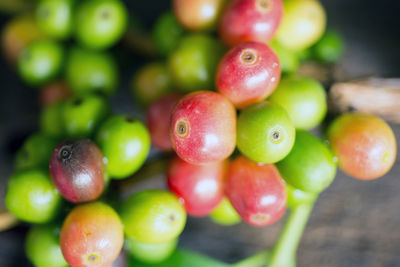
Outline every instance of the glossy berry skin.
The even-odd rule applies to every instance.
[[[128,19],[128,13],[124,4],[123,1],[117,0],[90,0],[81,2],[81,5],[77,8],[75,20],[75,37],[80,44],[90,49],[99,50],[107,49],[116,43],[122,36],[126,30]]]
[[[191,164],[203,164],[226,159],[232,154],[236,144],[236,110],[230,101],[226,98],[218,93],[207,91],[199,91],[187,95],[182,98],[175,107],[171,117],[170,135],[173,147],[179,157]]]
[[[396,159],[397,148],[395,136],[389,125],[379,118],[371,115],[363,114],[344,114],[333,121],[328,130],[328,139],[335,155],[339,158],[339,167],[347,174],[355,178],[363,180],[372,180],[383,176],[391,169]]]
[[[115,115],[108,118],[100,127],[97,133],[97,140],[99,145],[105,156],[107,164],[106,168],[109,175],[113,178],[120,179],[125,178],[137,171],[144,163],[150,150],[150,135],[145,125],[140,121],[128,116],[119,115]]]
[[[283,5],[281,0],[238,0],[232,2],[225,11],[220,21],[219,32],[220,36],[224,43],[230,46],[234,46],[242,42],[253,41],[264,43],[269,42],[273,37],[281,20],[283,12]]]
[[[60,195],[52,183],[48,174],[40,169],[28,169],[14,173],[10,178],[8,182],[7,191],[5,197],[5,205],[10,212],[20,220],[32,223],[44,223],[49,222],[57,215],[62,199]]]
[[[73,27],[73,23],[72,22],[73,18],[72,14],[73,10],[73,6],[74,0],[41,0],[38,4],[36,10],[36,21],[41,30],[48,36],[54,38],[59,39],[63,39],[67,38],[71,35]]]
[[[280,64],[277,56],[267,45],[256,42],[244,42],[233,48],[224,56],[219,65],[216,80],[216,87],[219,92],[224,95],[239,108],[243,108],[253,103],[260,102],[272,93],[279,83],[281,73]]]
[[[300,58],[297,52],[289,49],[280,44],[278,41],[274,40],[268,44],[271,49],[275,52],[279,60],[281,68],[282,73],[293,73],[298,69],[299,65]]]
[[[286,207],[286,202],[287,196],[284,182],[275,166],[268,164],[258,164],[240,155],[239,157],[233,160],[229,168],[226,186],[226,193],[233,206],[244,221],[252,225],[259,226],[264,226],[269,225],[275,222],[284,214]]]
[[[55,149],[51,158],[49,167],[52,180],[62,196],[69,201],[75,203],[80,203],[95,200],[100,196],[104,188],[104,171],[103,156],[99,148],[91,141],[86,139],[82,140],[64,141]]]
[[[21,148],[17,151],[14,163],[15,169],[19,170],[33,168],[38,167],[42,167],[46,168],[48,166],[51,155],[54,149],[58,144],[57,140],[45,134],[41,133],[35,133],[27,138],[24,142]]]
[[[276,39],[284,46],[291,50],[295,50],[297,51],[308,48],[318,41],[324,33],[326,25],[326,13],[321,3],[317,0],[286,0],[284,3],[284,15],[280,26],[276,34]]]
[[[270,101],[280,105],[286,110],[294,125],[298,129],[309,130],[320,124],[324,119],[327,112],[327,98],[325,90],[321,83],[314,79],[298,75],[286,76],[281,80],[277,88],[268,99]]]
[[[183,230],[186,222],[186,213],[184,208],[176,196],[169,192],[158,190],[146,190],[134,194],[124,201],[122,204],[120,212],[121,218],[123,222],[125,234],[129,237],[141,242],[151,244],[157,244],[164,243],[179,236]]]
[[[183,38],[176,49],[169,55],[168,62],[168,68],[170,77],[175,87],[184,92],[190,92],[200,90],[211,90],[214,86],[215,76],[218,63],[222,57],[224,52],[224,49],[221,43],[216,39],[209,35],[201,34],[191,34]]]
[[[327,146],[323,142],[306,131],[298,130],[296,133],[296,140],[292,150],[290,152],[285,158],[276,164],[281,174],[285,181],[297,189],[310,193],[319,193],[326,189],[331,184],[335,177],[336,173],[336,162],[333,154]]]
[[[178,244],[178,238],[174,238],[163,243],[155,244],[151,244],[145,243],[138,241],[134,238],[128,237],[126,240],[125,247],[129,254],[139,261],[150,264],[154,264],[162,262],[170,256],[175,250]]]
[[[280,106],[265,100],[264,102],[253,104],[242,111],[238,118],[237,131],[237,146],[241,153],[253,161],[261,163],[274,163],[284,158],[292,149],[295,139],[295,128],[286,111]]]
[[[227,197],[224,197],[220,203],[218,205],[212,212],[210,215],[210,217],[215,223],[226,226],[229,226],[237,224],[241,222],[241,218],[232,205]]]
[[[84,96],[78,96],[71,99],[66,102],[63,107],[62,117],[64,123],[64,127],[68,137],[81,138],[88,138],[92,136],[94,132],[106,117],[111,113],[111,109],[106,98],[104,96],[97,94],[87,94]]]
[[[59,102],[43,108],[41,112],[39,117],[40,131],[49,136],[57,138],[63,137],[65,134],[64,124],[63,119],[63,110],[64,104],[63,102]]]
[[[53,104],[61,102],[71,97],[72,93],[65,81],[58,80],[60,81],[54,81],[42,87],[39,92],[39,103],[41,107],[45,107],[53,105]]]
[[[21,77],[26,83],[32,86],[37,86],[41,85],[57,76],[61,70],[64,57],[64,50],[61,44],[59,44],[56,42],[48,40],[40,40],[31,43],[23,50],[19,56],[18,63],[18,70]]]
[[[85,94],[89,92],[98,91],[103,93],[106,95],[111,95],[115,92],[118,82],[118,72],[117,65],[114,59],[110,54],[93,51],[87,49],[77,48],[75,47],[70,50],[66,62],[65,73],[68,84],[73,92],[77,95]]]
[[[212,29],[215,25],[225,3],[225,0],[173,0],[173,6],[174,12],[177,18],[182,25],[186,28],[190,30],[199,31],[203,30]]]
[[[43,225],[36,225],[31,228],[28,233],[26,238],[25,245],[26,254],[29,259],[35,266],[40,267],[69,267],[63,256],[61,250],[59,240],[60,227],[56,224],[45,224]]]
[[[40,39],[44,37],[44,33],[40,30],[38,26],[35,22],[34,16],[30,14],[24,14],[13,17],[8,23],[7,22],[4,26],[1,37],[2,50],[3,54],[7,59],[10,63],[15,64],[17,61],[20,54],[28,44],[32,42]]]
[[[211,213],[222,200],[224,193],[224,180],[226,173],[227,162],[223,161],[219,161],[203,165],[194,165],[186,162],[178,157],[175,157],[170,163],[167,174],[167,181],[169,189],[177,195],[184,206],[188,214],[194,216],[205,216]]]
[[[60,243],[63,255],[66,260],[71,266],[78,267],[88,267],[92,266],[101,267],[106,267],[111,265],[114,260],[118,257],[123,245],[123,226],[119,217],[115,211],[109,206],[101,202],[93,202],[75,207],[67,216],[63,224],[60,235]]]
[[[180,94],[172,93],[174,94],[169,94],[162,97],[150,105],[147,111],[147,123],[148,127],[151,137],[152,144],[157,148],[162,151],[168,152],[173,150],[170,138],[169,133],[171,114],[176,104],[182,96]]]
[[[184,35],[185,31],[178,21],[174,14],[170,11],[167,11],[160,16],[155,23],[152,33],[152,37],[157,50],[160,54],[165,56],[172,52],[177,46]]]
[[[134,76],[132,82],[132,90],[135,101],[137,101],[144,106],[148,106],[149,105],[167,93],[172,91],[172,83],[168,74],[167,68],[164,63],[154,62],[143,66],[138,71]]]

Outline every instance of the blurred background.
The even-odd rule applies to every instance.
[[[348,267],[352,266],[381,267],[391,267],[400,266],[400,193],[400,162],[398,158],[389,174],[375,181],[363,182],[348,178],[340,171],[331,187],[321,195],[314,210],[301,242],[298,254],[298,266]],[[387,0],[378,1],[366,0],[321,0],[328,14],[328,27],[335,29],[345,37],[346,51],[338,67],[347,79],[358,78],[372,75],[382,77],[400,77],[400,22],[399,18],[400,6],[399,1]],[[6,182],[12,171],[13,154],[18,149],[25,137],[37,130],[39,109],[37,98],[37,90],[24,85],[11,65],[1,55],[0,65],[0,209],[4,206],[4,195]],[[234,262],[272,245],[278,234],[284,220],[265,228],[256,228],[241,224],[236,226],[223,228],[212,223],[208,218],[200,219],[191,218],[180,240],[180,246],[198,251],[227,262]],[[118,61],[121,75],[118,92],[111,100],[114,112],[134,114],[143,119],[143,113],[132,98],[130,92],[130,81],[136,69],[149,59],[135,53],[120,44],[112,50]],[[28,229],[26,225],[20,225],[13,229],[0,233],[0,267],[31,266],[24,256],[23,247],[24,235]],[[159,14],[170,8],[170,0],[138,1],[126,1],[130,13],[140,18],[145,28],[150,29]],[[13,16],[8,14],[0,14],[0,29]],[[400,144],[400,125],[392,125],[398,142]],[[161,178],[153,183],[162,184]]]

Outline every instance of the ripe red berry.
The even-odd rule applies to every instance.
[[[179,101],[175,107],[171,117],[170,136],[174,149],[181,158],[187,162],[193,164],[204,164],[216,161],[220,161],[229,157],[235,148],[236,142],[236,110],[230,101],[223,96],[217,93],[209,91],[198,91],[185,96]]]
[[[224,95],[234,103],[236,107],[243,108],[253,103],[262,101],[274,91],[278,84],[280,79],[281,71],[279,60],[275,53],[266,45],[258,42],[245,42],[233,48],[224,56],[219,65],[216,80],[216,87],[219,92]]]
[[[78,203],[90,201],[97,199],[103,191],[104,187],[104,166],[102,153],[95,143],[89,140],[75,140],[71,141],[63,141],[54,151],[50,163],[50,172],[52,180],[62,196],[69,201],[74,203]]]
[[[60,235],[60,244],[63,256],[68,263],[74,267],[106,267],[111,265],[118,256],[122,248],[124,239],[123,226],[118,214],[109,206],[101,202],[93,202],[86,204],[80,205],[74,208],[67,216],[63,224]]]
[[[250,224],[257,226],[265,226],[273,223],[279,219],[284,214],[286,207],[286,194],[285,185],[278,171],[274,165],[270,164],[258,164],[242,156],[240,156],[233,161],[230,166],[228,171],[226,187],[226,193],[233,206],[243,220]]]
[[[251,41],[257,41],[265,43],[269,42],[271,40],[275,33],[281,20],[283,12],[283,5],[281,0],[236,0],[229,5],[222,16],[219,27],[219,31],[221,38],[227,45],[232,46],[236,45],[242,42]]]
[[[195,165],[188,163],[176,156],[171,162],[168,168],[167,179],[169,189],[177,195],[184,206],[188,214],[194,216],[205,216],[211,213],[221,201],[224,195],[223,184],[227,165],[225,161],[214,162],[206,165]]]
[[[179,94],[169,94],[162,97],[150,105],[147,111],[147,123],[151,137],[152,144],[159,149],[163,151],[172,151],[172,146],[169,135],[170,119],[172,111],[178,101],[182,96]]]

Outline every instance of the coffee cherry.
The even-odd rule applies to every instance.
[[[27,84],[34,86],[39,86],[45,83],[54,78],[59,74],[61,70],[64,57],[64,51],[62,45],[56,42],[47,40],[40,40],[29,44],[20,54],[18,60],[18,70],[21,77]]]
[[[178,238],[174,238],[163,243],[155,244],[149,244],[137,241],[137,240],[131,237],[127,237],[126,240],[125,247],[131,256],[140,261],[145,263],[152,264],[160,263],[169,257],[175,250],[178,244]]]
[[[266,101],[264,101],[250,106],[244,109],[238,117],[237,134],[237,144],[238,148],[245,156],[254,161],[261,163],[274,163],[284,158],[291,150],[293,146],[295,138],[295,128],[286,111],[279,105]]]
[[[168,94],[151,104],[147,111],[147,123],[149,130],[151,136],[152,144],[159,149],[166,152],[172,151],[172,146],[169,133],[171,114],[175,106],[178,101],[182,96],[179,94]]]
[[[36,13],[36,21],[41,30],[47,35],[54,38],[61,39],[66,39],[71,35],[73,27],[73,6],[74,0],[42,0],[37,4]]]
[[[51,105],[42,109],[40,115],[39,119],[40,131],[49,136],[56,138],[65,137],[65,127],[63,119],[63,115],[64,103],[60,102]]]
[[[294,125],[298,129],[310,130],[320,124],[323,120],[327,112],[327,96],[324,87],[316,80],[298,75],[286,76],[281,80],[277,88],[274,92],[268,99],[270,101],[280,105],[286,110]]]
[[[232,154],[236,144],[236,112],[234,107],[230,101],[223,96],[217,93],[208,91],[201,91],[185,95],[175,107],[171,117],[170,135],[174,150],[177,152],[178,156],[187,162],[193,164],[203,164],[226,159]]]
[[[231,162],[228,173],[226,187],[226,193],[233,206],[244,221],[252,225],[259,226],[264,226],[269,225],[281,218],[285,211],[286,207],[286,194],[285,185],[278,171],[274,165],[266,164],[258,164],[242,156],[240,156]]]
[[[137,101],[144,106],[148,106],[156,100],[172,90],[172,84],[165,64],[161,63],[155,62],[146,65],[139,69],[133,78],[132,83],[132,92],[135,99]]]
[[[57,80],[59,81],[55,81],[51,82],[40,89],[39,94],[39,103],[41,107],[47,107],[57,103],[63,102],[65,100],[71,97],[72,93],[66,82],[65,82],[61,80]]]
[[[145,125],[141,121],[129,116],[115,115],[110,117],[101,125],[99,130],[97,133],[97,140],[100,147],[103,152],[107,162],[106,166],[107,172],[112,178],[123,179],[136,172],[145,162],[150,150],[150,135]]]
[[[123,245],[124,236],[123,235],[123,226],[119,217],[115,211],[109,206],[101,202],[94,202],[75,207],[67,216],[63,224],[60,235],[60,243],[63,256],[70,265],[76,267],[106,267],[110,266],[120,253]]]
[[[286,0],[284,3],[284,15],[280,26],[276,34],[276,39],[284,46],[292,50],[296,50],[297,51],[308,48],[318,41],[324,33],[326,25],[326,14],[324,8],[318,0]]]
[[[282,0],[238,0],[230,3],[223,15],[220,21],[219,29],[219,33],[224,43],[230,46],[234,46],[242,42],[253,41],[264,43],[266,43],[270,41],[274,35],[280,23],[283,11]]]
[[[224,184],[224,180],[226,173],[226,169],[227,165],[225,161],[214,162],[204,165],[194,165],[186,162],[178,157],[175,157],[170,163],[167,174],[167,181],[169,189],[177,195],[184,206],[188,214],[194,216],[203,216],[207,215],[213,211],[223,198]]]
[[[220,62],[216,78],[216,87],[219,92],[224,95],[239,108],[243,108],[251,104],[262,101],[274,91],[280,80],[281,71],[279,61],[276,55],[269,47],[264,44],[255,42],[246,42],[240,44],[229,51]]]
[[[31,228],[28,233],[26,238],[25,245],[26,254],[29,259],[35,266],[40,267],[69,267],[63,256],[61,251],[59,239],[60,227],[56,224],[46,224],[44,225],[36,225]]]
[[[103,156],[99,148],[91,140],[73,140],[62,142],[54,151],[50,163],[50,171],[52,180],[62,196],[71,202],[76,203],[91,201],[97,199],[103,191],[104,187],[104,171]]]
[[[334,154],[338,157],[339,163],[339,167],[347,174],[355,178],[363,180],[369,180],[381,177],[387,173],[393,165],[396,159],[397,148],[395,136],[389,125],[382,120],[371,115],[361,114],[345,114],[337,118],[330,126],[328,132],[328,139],[332,147]]]
[[[66,77],[68,84],[73,92],[78,95],[86,94],[89,92],[98,91],[103,93],[106,95],[111,95],[115,92],[118,82],[118,74],[117,65],[114,59],[110,54],[93,51],[87,49],[77,48],[75,47],[70,50],[66,62]]]
[[[75,17],[75,37],[80,44],[90,49],[99,50],[107,49],[116,43],[122,36],[126,29],[128,21],[128,13],[124,4],[123,1],[117,0],[88,0],[80,3],[77,9]]]
[[[276,164],[283,178],[291,185],[295,188],[310,193],[319,193],[326,189],[331,184],[335,177],[336,173],[336,164],[334,156],[328,147],[323,142],[306,131],[298,130],[296,133],[296,140],[292,150],[284,159]]]
[[[177,238],[183,230],[186,222],[186,212],[176,196],[171,193],[160,190],[146,190],[134,194],[123,202],[120,213],[124,226],[125,234],[129,237],[131,237],[140,242],[151,244],[159,244]]]
[[[217,207],[214,209],[210,215],[210,217],[215,223],[220,224],[225,226],[229,226],[237,224],[241,222],[241,219],[239,215],[233,207],[228,198],[224,197]]]
[[[203,30],[212,29],[216,24],[223,7],[224,8],[225,0],[174,0],[173,3],[174,12],[180,23],[186,28],[190,30]]]
[[[5,204],[8,210],[20,220],[32,223],[43,223],[50,222],[58,213],[62,198],[52,183],[48,174],[40,169],[29,169],[17,172],[12,175],[9,180],[5,197]]]
[[[218,40],[208,35],[200,34],[192,34],[183,38],[177,48],[169,55],[168,62],[168,68],[170,77],[174,85],[183,92],[188,92],[200,90],[211,90],[214,86],[215,75],[218,64],[224,53],[224,48]]]

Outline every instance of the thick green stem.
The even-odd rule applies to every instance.
[[[313,208],[314,203],[299,205],[293,208],[286,222],[277,242],[273,248],[270,260],[268,267],[296,267],[296,255],[298,246],[309,217]]]

